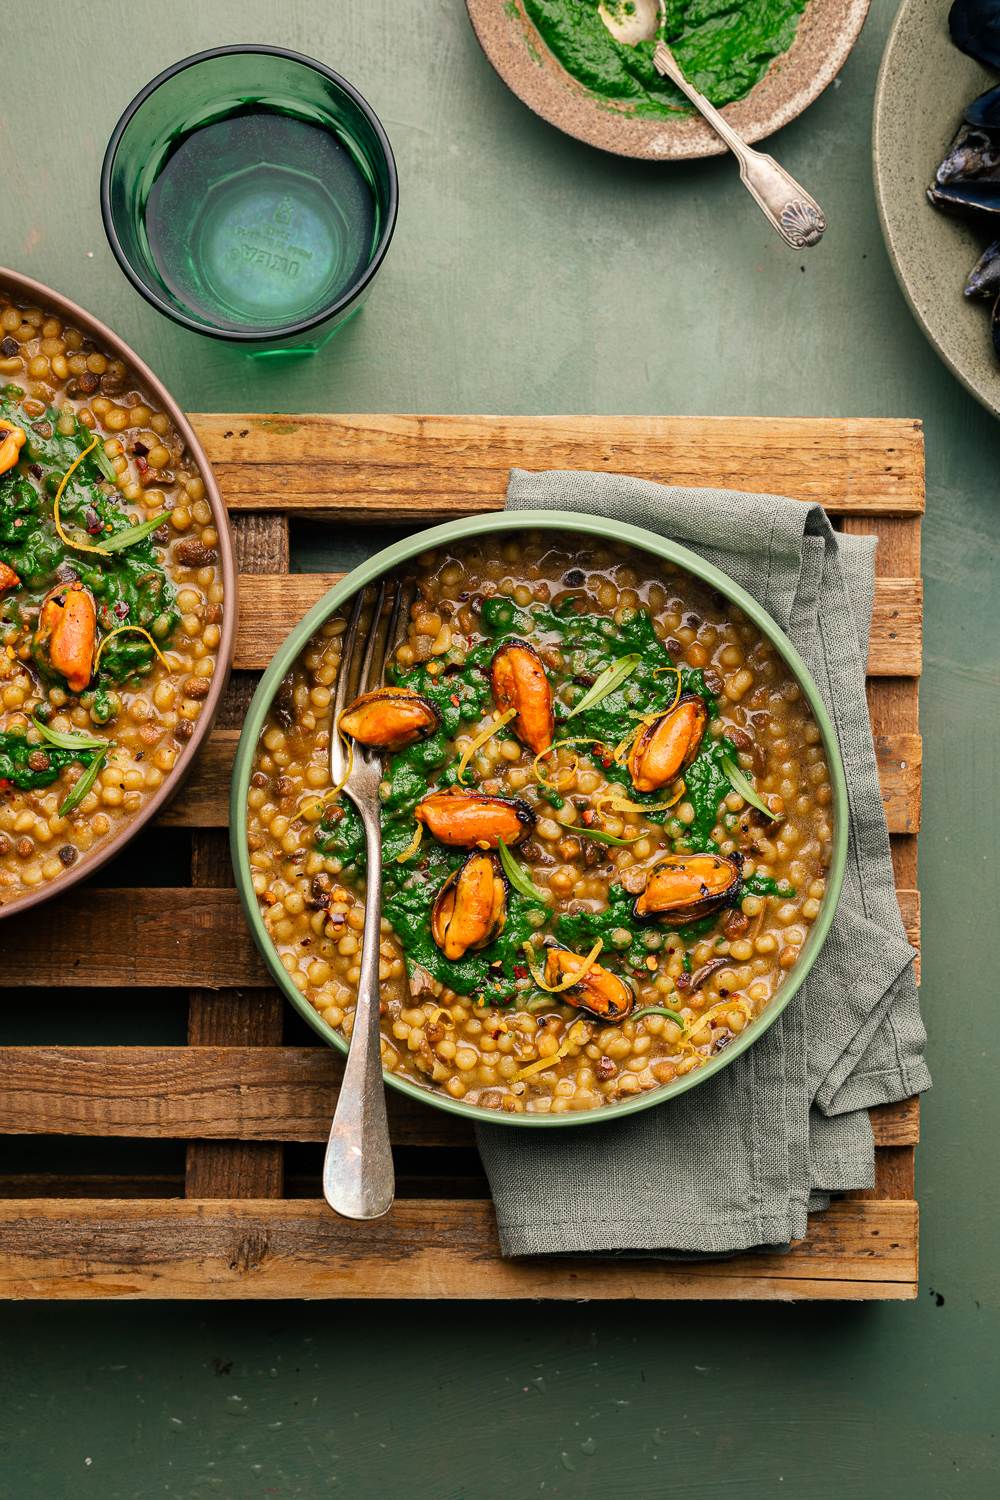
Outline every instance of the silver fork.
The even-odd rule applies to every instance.
[[[387,1122],[380,1039],[379,958],[382,891],[382,852],[379,791],[382,769],[380,753],[355,743],[351,748],[350,771],[343,741],[336,727],[345,708],[360,693],[370,691],[383,683],[386,663],[397,639],[407,588],[381,582],[369,620],[363,657],[358,667],[358,648],[367,589],[358,591],[344,640],[331,721],[330,770],[334,786],[347,777],[343,789],[360,814],[366,835],[367,863],[365,918],[356,1008],[347,1061],[324,1160],[323,1188],[326,1201],[339,1215],[356,1220],[382,1216],[391,1206],[394,1194],[394,1174]]]

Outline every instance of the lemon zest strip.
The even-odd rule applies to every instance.
[[[538,969],[534,962],[534,951],[530,942],[522,943],[522,949],[525,953],[528,968],[535,983],[547,993],[554,994],[562,992],[579,984],[594,965],[603,948],[603,939],[598,938],[588,955],[583,959],[581,968],[573,973],[567,975],[554,985],[549,984],[544,977],[544,973]]]
[[[101,442],[100,436],[95,436],[87,447],[80,452],[63,476],[57,489],[53,504],[53,518],[56,531],[65,545],[76,550],[108,556],[104,549],[85,543],[73,540],[63,528],[60,516],[60,502],[69,480],[77,468],[83,461]]]
[[[102,653],[108,642],[115,637],[125,633],[137,633],[144,636],[165,668],[169,673],[172,669],[166,657],[148,630],[138,625],[123,625],[111,631],[102,638],[94,659],[92,676],[96,677]],[[86,550],[102,550],[87,548]]]
[[[557,1051],[549,1057],[539,1059],[518,1070],[513,1076],[512,1081],[518,1081],[550,1067],[567,1054],[569,1048],[577,1042],[583,1040],[586,1034],[585,1022],[577,1020],[573,1024]]]
[[[403,863],[409,860],[417,851],[422,840],[424,824],[416,822],[416,830],[410,843],[401,853],[396,856],[397,863]]]

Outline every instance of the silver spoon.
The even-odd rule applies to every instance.
[[[660,39],[656,43],[652,61],[658,72],[675,83],[731,150],[739,162],[741,179],[773,227],[789,245],[797,249],[816,245],[827,227],[826,217],[814,199],[771,157],[748,146],[713,105],[688,82],[666,44]],[[642,41],[654,40],[662,19],[662,0],[601,0],[597,10],[606,28],[619,43],[630,46]]]

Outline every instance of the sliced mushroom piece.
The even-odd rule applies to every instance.
[[[450,846],[488,849],[497,848],[501,840],[508,846],[516,845],[528,837],[535,825],[535,816],[528,804],[522,800],[451,788],[429,794],[415,807],[414,816],[441,842]]]
[[[541,658],[531,645],[519,639],[513,639],[500,647],[493,657],[491,668],[491,685],[497,707],[503,712],[513,708],[517,712],[511,726],[520,741],[536,755],[548,749],[552,743],[554,731],[554,714],[552,693]]]
[[[435,942],[448,960],[460,960],[467,952],[480,950],[494,940],[502,930],[506,919],[507,885],[495,855],[474,851],[444,882],[434,903],[431,916],[431,932]]]
[[[399,687],[383,687],[362,695],[349,705],[340,716],[339,725],[342,732],[363,745],[387,751],[397,751],[433,734],[441,724],[440,714],[436,706],[427,698],[411,689]]]
[[[632,1010],[635,1000],[634,992],[627,980],[594,962],[586,971],[579,982],[559,992],[559,1001],[589,1012],[605,1020],[613,1022],[624,1020]],[[544,975],[547,984],[554,985],[583,969],[587,959],[567,949],[554,945],[546,949]]]
[[[653,867],[644,891],[639,896],[635,904],[635,915],[639,920],[666,919],[673,921],[692,921],[711,914],[723,906],[736,904],[742,884],[741,863],[739,857],[705,853],[695,854],[666,856]]]
[[[653,792],[670,783],[687,768],[697,756],[707,723],[707,709],[703,699],[696,694],[684,694],[674,708],[645,726],[634,742],[628,756],[627,765],[635,789],[640,792]]]
[[[93,596],[80,586],[59,585],[46,596],[42,604],[33,644],[33,653],[41,669],[48,675],[62,677],[72,693],[82,692],[91,681],[96,637],[96,610]]]

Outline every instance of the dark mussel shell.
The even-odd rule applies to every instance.
[[[966,108],[964,118],[968,125],[985,130],[1000,130],[1000,86],[996,86],[977,97]]]
[[[990,244],[983,253],[970,273],[964,289],[965,296],[969,298],[996,299],[1000,292],[1000,238]]]
[[[1000,0],[954,0],[949,13],[949,29],[953,42],[963,52],[991,66],[1000,68]]]
[[[1000,213],[1000,134],[963,127],[937,171],[934,182],[928,190],[928,198],[935,205],[963,215],[992,215]]]

